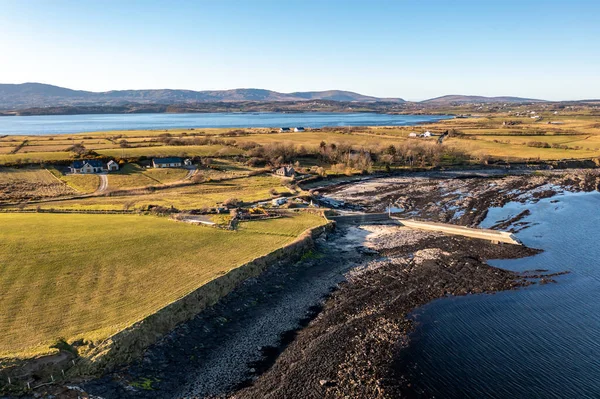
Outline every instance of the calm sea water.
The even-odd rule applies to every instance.
[[[551,203],[552,199],[545,199],[534,205],[510,204],[500,209],[492,209],[483,225],[488,226],[508,215],[516,215],[527,206],[533,213],[526,220],[536,224],[516,235],[527,245],[544,249],[544,253],[526,259],[491,261],[493,265],[511,270],[522,271],[541,268],[556,271],[570,270],[570,274],[556,278],[558,284],[539,285],[515,291],[438,300],[418,310],[414,316],[420,324],[415,333],[412,347],[402,357],[412,363],[417,380],[417,386],[425,392],[425,397],[449,398],[600,398],[600,244],[600,193],[570,194],[559,197],[559,203]]]
[[[317,128],[327,126],[405,126],[451,118],[451,116],[429,115],[398,115],[367,113],[298,113],[294,114],[280,113],[203,113],[201,114],[123,114],[77,115],[30,116],[16,116],[0,117],[0,135],[27,134],[32,135],[56,134],[99,131],[148,129],[187,128],[193,128],[278,127],[306,127]]]

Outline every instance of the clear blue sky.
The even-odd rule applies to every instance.
[[[92,90],[165,88],[194,89],[266,88],[283,92],[334,89],[352,90],[365,94],[418,100],[448,94],[511,95],[557,100],[566,99],[600,98],[600,0],[525,0],[433,1],[421,0],[369,1],[339,0],[174,1],[130,0],[0,0],[0,83],[42,82],[78,89]]]

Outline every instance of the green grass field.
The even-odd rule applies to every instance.
[[[293,217],[254,222],[242,223],[238,231],[228,231],[205,227],[194,226],[157,217],[128,215],[0,214],[0,343],[0,357],[28,356],[47,352],[51,344],[61,337],[70,341],[80,338],[95,341],[101,340],[134,323],[231,269],[291,242],[306,229],[326,222],[320,216],[303,213]]]
[[[141,189],[129,195],[91,197],[87,198],[49,201],[39,204],[42,209],[97,210],[104,210],[143,209],[149,205],[159,205],[165,207],[173,207],[180,210],[198,209],[208,207],[213,207],[230,198],[236,198],[242,201],[251,202],[271,198],[270,190],[274,189],[280,192],[288,191],[282,184],[282,180],[276,177],[268,176],[253,176],[236,179],[219,181],[210,181],[199,184],[180,187],[173,187],[152,191]],[[38,206],[32,203],[31,208]]]
[[[188,171],[186,169],[176,168],[144,168],[134,164],[125,164],[119,171],[108,174],[109,189],[113,190],[118,189],[123,189],[162,185],[175,182],[181,180],[186,176]]]
[[[118,149],[107,149],[97,150],[98,154],[114,157],[138,157],[142,156],[153,157],[180,156],[180,157],[203,156],[221,156],[238,155],[244,152],[239,149],[231,147],[219,145],[191,145],[189,146],[158,146],[142,147]]]
[[[80,175],[76,174],[71,174],[65,175],[61,172],[55,168],[51,167],[47,170],[60,180],[64,182],[68,186],[72,188],[78,192],[83,194],[87,194],[92,193],[98,189],[100,182],[100,178],[98,175],[90,174],[84,174]]]

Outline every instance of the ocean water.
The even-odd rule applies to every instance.
[[[186,128],[227,128],[260,127],[303,127],[318,128],[326,126],[404,126],[436,121],[451,118],[451,116],[435,115],[399,115],[368,113],[188,113],[184,114],[113,114],[79,115],[25,116],[12,116],[0,117],[0,135],[15,135],[19,134],[36,135],[119,130]]]
[[[449,398],[600,398],[600,244],[600,192],[581,194],[570,194],[543,200],[536,204],[511,203],[502,208],[492,209],[483,224],[484,228],[509,215],[515,215],[527,208],[533,213],[525,219],[534,225],[516,234],[527,246],[545,249],[544,253],[524,259],[490,261],[494,266],[517,271],[548,269],[553,272],[568,270],[570,274],[557,277],[557,284],[537,285],[515,291],[441,299],[433,302],[415,311],[413,317],[419,324],[412,338],[412,346],[401,355],[410,365],[418,389],[422,390],[424,397]]]

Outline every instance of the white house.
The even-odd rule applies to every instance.
[[[295,127],[294,130],[294,132],[304,132],[305,130],[305,128],[303,127]]]
[[[274,173],[277,175],[287,177],[294,177],[296,173],[294,168],[291,166],[284,166],[275,170]]]
[[[114,171],[119,170],[119,165],[112,160],[106,164],[100,160],[90,159],[92,160],[77,160],[72,163],[69,168],[71,172],[75,174],[83,174],[100,173],[108,171]]]
[[[423,137],[432,137],[432,133],[429,131],[425,131],[427,132],[423,133]]]
[[[282,127],[281,129],[280,127],[280,132],[289,132],[292,130],[288,127]]]
[[[158,168],[181,167],[183,163],[182,159],[179,157],[168,157],[166,158],[154,158],[152,162],[153,162],[153,166],[154,168]]]
[[[108,171],[118,171],[119,169],[119,164],[113,160],[111,160],[107,163],[106,167]]]
[[[412,132],[410,133],[409,133],[408,137],[416,138],[417,137],[417,133],[416,132]]]

